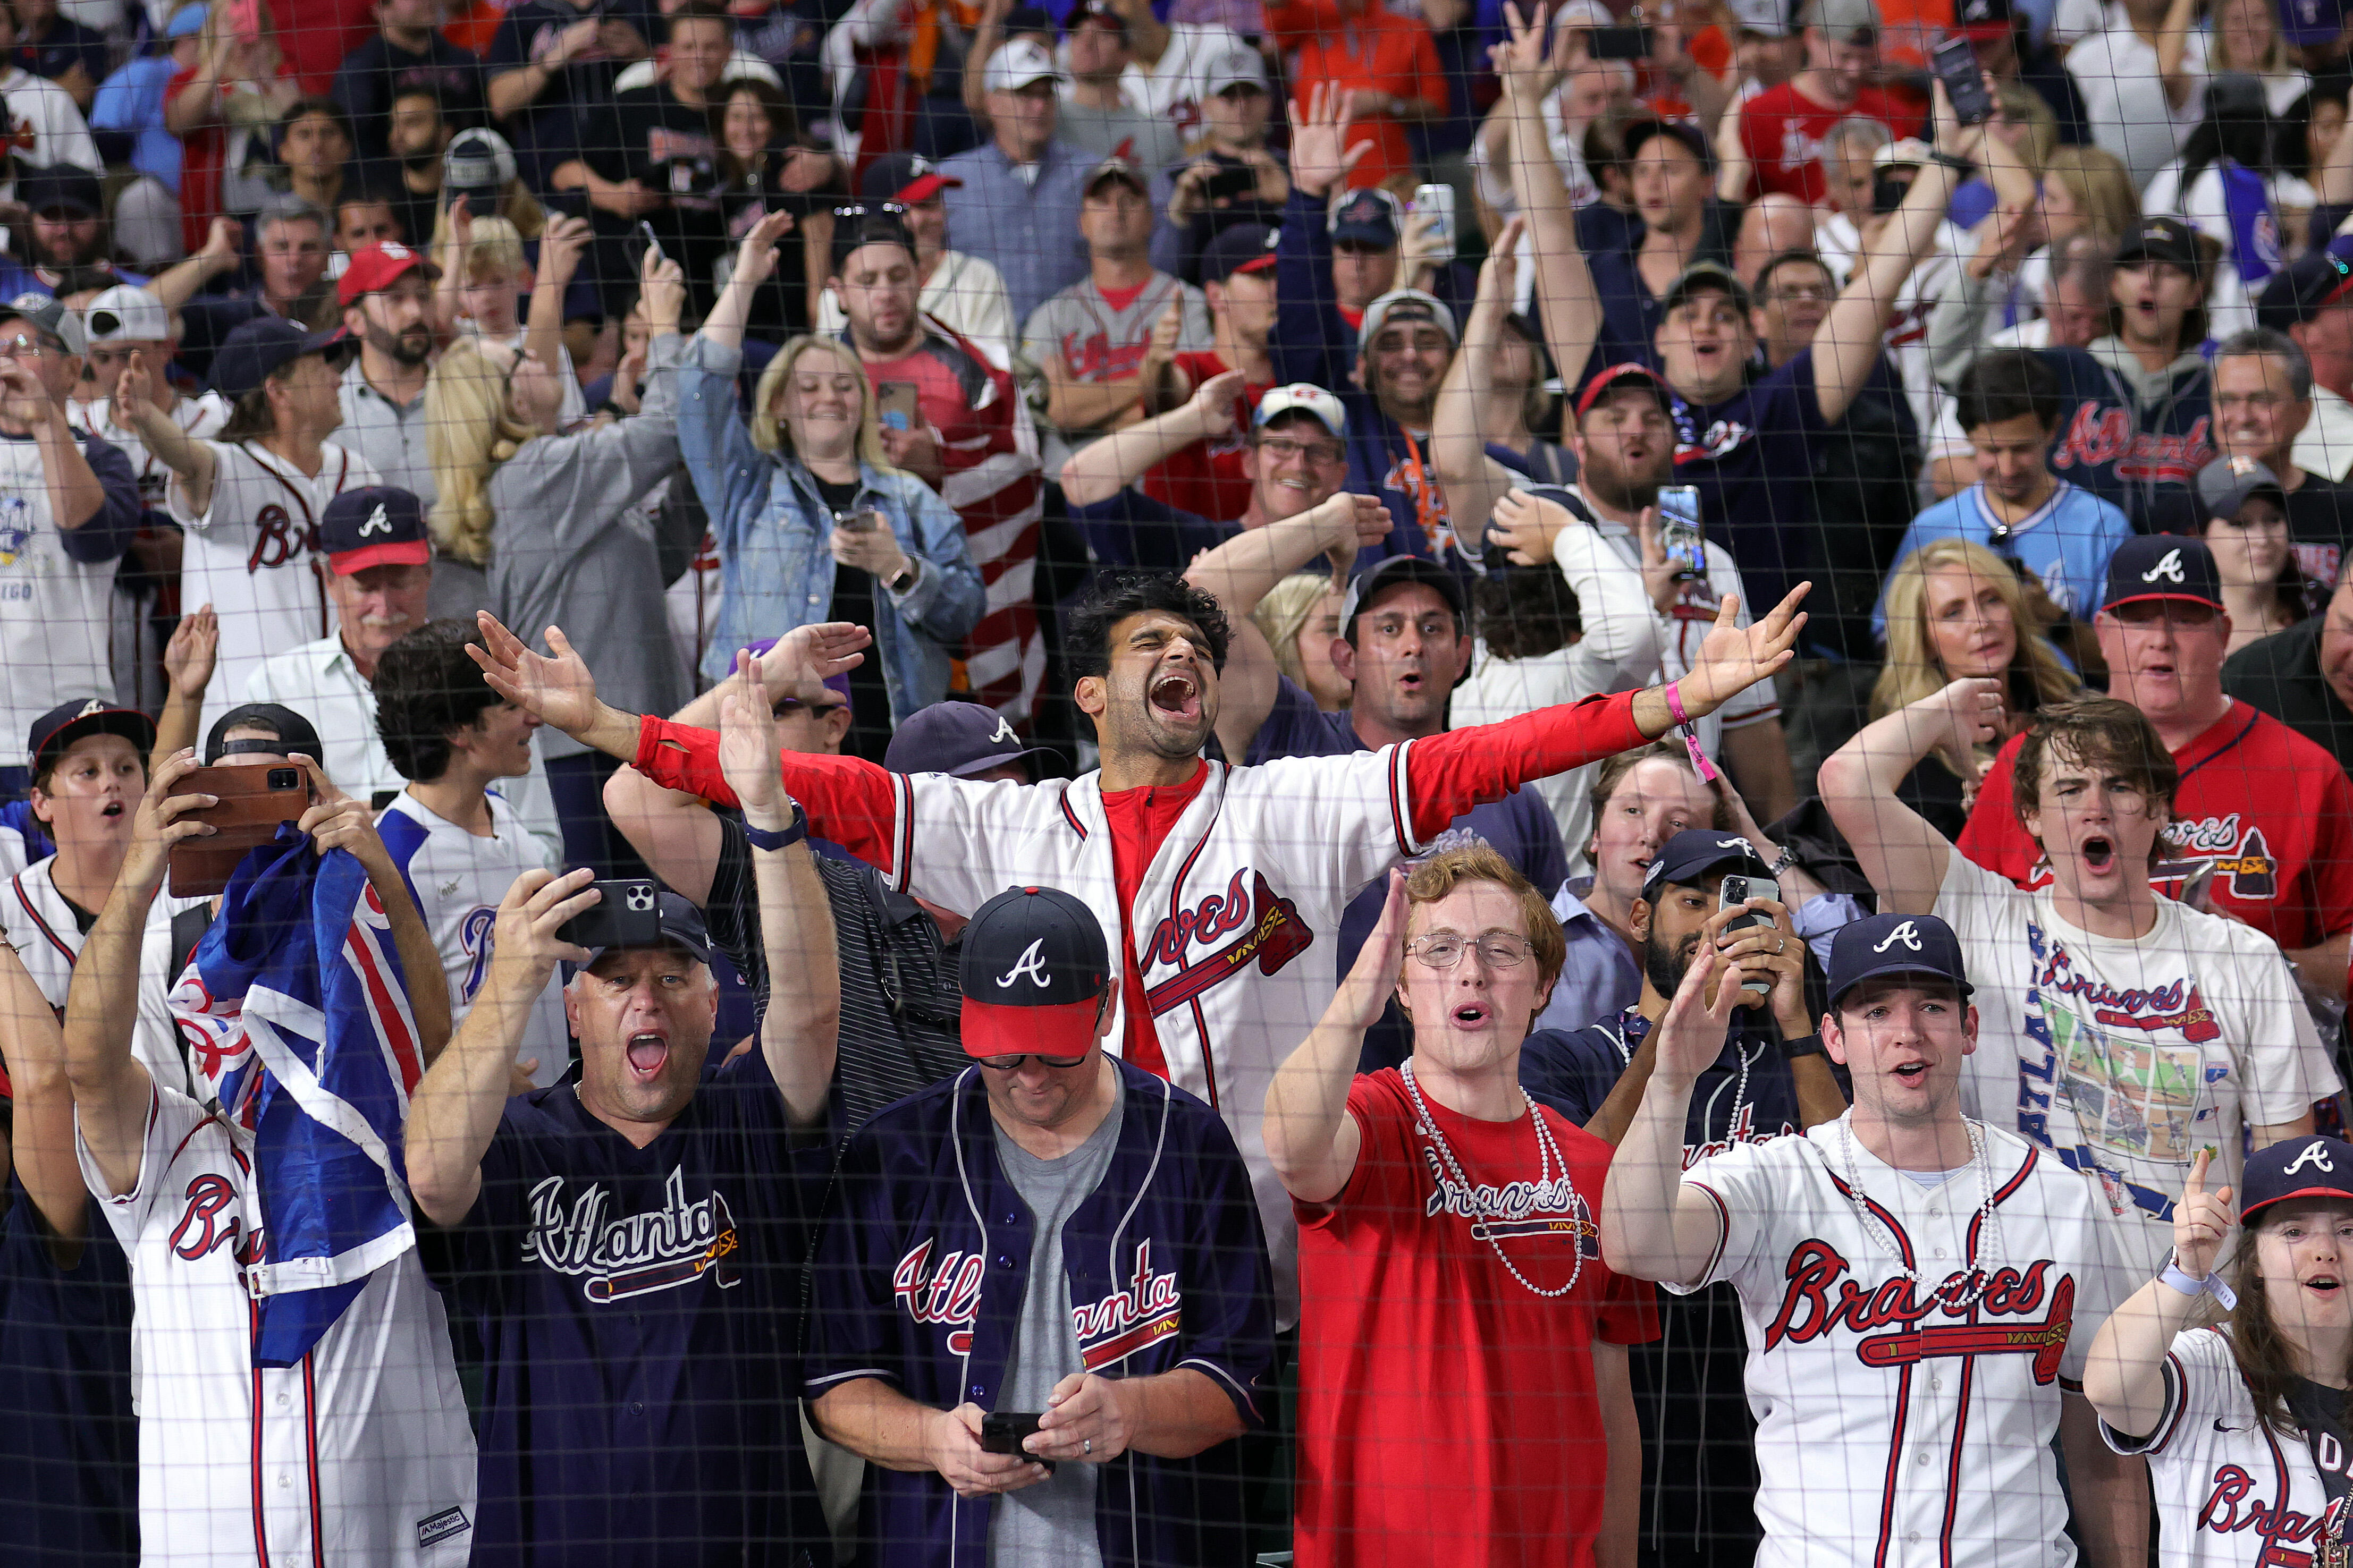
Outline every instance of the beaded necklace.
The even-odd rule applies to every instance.
[[[1401,1067],[1400,1075],[1419,1118],[1419,1130],[1434,1145],[1443,1164],[1473,1209],[1474,1219],[1507,1217],[1499,1210],[1491,1214],[1482,1205],[1478,1188],[1473,1186],[1423,1099],[1409,1061]],[[1535,1104],[1522,1089],[1522,1100],[1535,1131],[1539,1155],[1538,1185],[1550,1185],[1556,1179],[1574,1192],[1567,1164]],[[1504,1266],[1523,1287],[1540,1299],[1555,1299],[1567,1295],[1578,1283],[1583,1261],[1582,1237],[1572,1239],[1572,1270],[1568,1280],[1555,1290],[1535,1287],[1503,1250],[1491,1227],[1486,1227],[1485,1239]]]
[[[1990,1243],[1996,1268],[2006,1259],[2006,1249],[2002,1248],[1989,1154],[1981,1122],[1964,1117],[1964,1125],[1972,1149],[1970,1165],[1978,1171],[1982,1194],[1976,1234],[1967,1262],[1973,1283],[1968,1294],[1949,1304],[1954,1310],[1964,1310],[1977,1304],[1989,1289],[1992,1272],[1978,1264],[1982,1247]],[[1851,1129],[1852,1110],[1838,1121],[1845,1176],[1845,1194],[1862,1228],[1897,1262],[1899,1274],[1916,1289],[1921,1282],[1918,1266],[1904,1261],[1904,1252],[1892,1229],[1873,1212],[1862,1197]]]

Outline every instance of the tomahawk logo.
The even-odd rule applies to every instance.
[[[1715,847],[1730,850],[1740,850],[1754,851],[1749,843],[1743,837],[1715,841]]]
[[[1906,920],[1892,930],[1885,938],[1872,949],[1876,953],[1883,953],[1893,945],[1900,942],[1907,950],[1915,952],[1921,952],[1923,947],[1914,921]]]
[[[385,507],[379,503],[357,531],[362,539],[379,533],[388,536],[391,531],[391,522]]]
[[[2147,572],[2141,574],[2140,581],[2152,584],[2161,579],[2181,585],[2186,581],[2178,549],[2169,550]]]
[[[105,711],[105,707],[101,700],[92,699],[87,701],[75,716],[76,720],[93,716]]]
[[[990,742],[1002,742],[1018,744],[1018,739],[1008,720],[1000,715],[995,730],[988,738]]]
[[[1042,939],[1036,939],[1030,943],[1009,971],[996,981],[999,988],[1009,988],[1026,973],[1039,988],[1050,988],[1042,950]]]
[[[2334,1166],[2322,1140],[2316,1140],[2307,1145],[2284,1171],[2283,1175],[2293,1175],[2308,1164],[2324,1173],[2334,1173]]]

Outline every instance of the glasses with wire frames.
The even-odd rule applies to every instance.
[[[1491,969],[1512,969],[1528,961],[1534,953],[1533,942],[1527,938],[1514,933],[1490,931],[1472,939],[1451,932],[1433,933],[1408,941],[1404,949],[1428,969],[1445,971],[1457,966],[1466,952],[1475,947],[1482,963]]]

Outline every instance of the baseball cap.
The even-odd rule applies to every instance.
[[[1050,13],[1041,5],[1019,5],[1007,12],[1003,25],[1003,35],[1009,39],[1026,33],[1037,33],[1051,37],[1056,31],[1056,24]]]
[[[2239,1182],[2241,1222],[2251,1225],[2260,1210],[2289,1199],[2303,1198],[2353,1200],[2353,1144],[2322,1134],[2279,1141],[2247,1155]]]
[[[623,897],[641,900],[645,893],[655,892],[660,940],[675,942],[698,962],[708,966],[712,960],[711,942],[702,910],[681,895],[665,890],[656,892],[650,884],[628,889]],[[594,948],[583,968],[592,968],[611,947]],[[644,904],[640,901],[631,903],[632,910],[642,910]]]
[[[349,576],[374,566],[389,564],[421,565],[430,562],[432,549],[420,498],[404,488],[371,486],[336,495],[326,507],[320,524],[320,547],[336,575]]]
[[[1694,293],[1715,291],[1725,293],[1744,317],[1749,311],[1751,300],[1748,290],[1729,268],[1713,261],[1700,261],[1687,268],[1671,285],[1660,303],[1661,316],[1671,313]]]
[[[1662,135],[1682,143],[1704,167],[1714,167],[1713,151],[1704,133],[1695,125],[1686,121],[1648,117],[1634,121],[1626,127],[1622,134],[1623,160],[1630,163],[1644,145]]]
[[[2181,220],[2168,216],[2146,217],[2122,240],[2114,261],[2117,267],[2149,261],[2169,263],[2200,273],[2203,269],[2203,258],[2193,231]]]
[[[1359,330],[1358,348],[1361,353],[1386,325],[1427,321],[1438,327],[1451,343],[1459,342],[1459,331],[1451,310],[1433,295],[1418,289],[1398,289],[1376,298],[1366,309]]]
[[[2268,95],[2263,78],[2247,71],[2224,71],[2212,76],[2206,84],[2203,96],[2206,117],[2211,120],[2257,120],[2268,117]]]
[[[200,34],[208,16],[209,6],[201,3],[183,6],[173,14],[164,30],[164,37],[169,40]]]
[[[348,336],[342,328],[322,332],[308,332],[299,324],[276,316],[262,316],[243,323],[229,333],[216,353],[211,368],[212,387],[232,401],[261,387],[269,375],[292,360],[304,354],[330,351],[340,352]]]
[[[1096,164],[1087,176],[1082,189],[1083,195],[1091,195],[1103,182],[1114,178],[1124,180],[1139,192],[1148,195],[1149,188],[1146,177],[1137,166],[1123,156],[1113,154]]]
[[[1792,32],[1788,0],[1733,0],[1733,9],[1740,30],[1770,38],[1787,38]]]
[[[1773,875],[1754,845],[1743,836],[1705,829],[1685,829],[1673,835],[1661,846],[1644,873],[1641,894],[1647,901],[1660,887],[1670,884],[1693,887],[1704,886],[1703,879],[1716,868],[1766,880]]]
[[[1276,263],[1275,247],[1280,230],[1258,223],[1232,224],[1219,232],[1202,250],[1200,264],[1202,280],[1222,282],[1237,274],[1252,274],[1272,270]]]
[[[491,208],[508,183],[517,177],[517,162],[512,146],[500,133],[485,129],[472,129],[461,132],[452,139],[444,152],[444,200],[469,197],[469,211],[478,216]]]
[[[1295,411],[1305,412],[1322,422],[1331,436],[1344,437],[1347,429],[1344,405],[1335,395],[1314,384],[1293,383],[1273,387],[1262,395],[1253,416],[1253,427],[1263,428],[1284,414]]]
[[[81,314],[87,342],[167,341],[171,337],[169,310],[158,298],[142,287],[121,283],[100,293]]]
[[[1579,420],[1607,394],[1622,386],[1637,387],[1651,392],[1657,399],[1662,409],[1672,415],[1673,401],[1672,390],[1655,371],[1639,362],[1623,362],[1608,367],[1593,375],[1578,396],[1575,405],[1576,415]]]
[[[987,91],[1017,91],[1039,80],[1061,81],[1062,76],[1050,53],[1029,38],[1016,38],[1001,46],[987,63],[984,79]]]
[[[1025,746],[1006,717],[994,710],[975,702],[945,700],[923,708],[898,726],[885,752],[884,766],[889,772],[903,773],[939,773],[953,777],[969,777],[1034,756],[1060,758],[1060,752],[1046,746]]]
[[[1357,574],[1351,582],[1342,603],[1338,624],[1345,637],[1359,614],[1370,606],[1387,588],[1408,583],[1428,584],[1447,602],[1459,627],[1469,626],[1467,601],[1461,583],[1446,567],[1425,558],[1407,554],[1388,557]]]
[[[1087,906],[1064,890],[1043,887],[1015,887],[990,898],[965,926],[959,967],[962,1040],[967,1055],[981,1058],[1035,1053],[1056,1057],[1082,1057],[1097,1038],[1099,1009],[1111,984],[1108,950],[1101,924]]]
[[[1876,34],[1883,25],[1874,0],[1808,0],[1801,13],[1801,26],[1820,30],[1837,40],[1852,41],[1863,33]]]
[[[1082,26],[1090,23],[1101,24],[1115,30],[1124,41],[1129,37],[1129,26],[1125,18],[1101,0],[1082,0],[1082,4],[1073,6],[1065,17],[1063,26],[1065,33],[1074,33]]]
[[[1203,71],[1203,98],[1215,97],[1236,86],[1250,86],[1261,91],[1268,90],[1268,79],[1263,58],[1257,50],[1244,47],[1233,47],[1214,57]]]
[[[1363,187],[1349,191],[1329,214],[1326,224],[1332,240],[1384,249],[1397,247],[1401,237],[1403,208],[1396,195],[1379,187]]]
[[[911,229],[901,213],[871,209],[849,217],[838,217],[832,235],[829,267],[832,273],[839,275],[850,254],[869,244],[896,245],[904,247],[913,258],[917,247]]]
[[[203,754],[206,765],[216,765],[224,757],[261,752],[283,755],[304,755],[323,763],[322,744],[314,726],[305,716],[277,703],[255,702],[237,706],[216,720],[206,735]],[[273,742],[256,739],[227,741],[225,737],[238,728],[265,728],[277,737]]]
[[[1906,137],[1891,142],[1878,148],[1873,153],[1873,165],[1874,170],[1896,168],[1919,168],[1929,161],[1932,150],[1926,142],[1917,138]]]
[[[144,755],[153,750],[156,737],[155,724],[145,715],[134,710],[115,707],[100,699],[71,700],[50,710],[34,721],[28,735],[27,754],[30,770],[39,773],[47,757],[87,735],[108,733],[124,736]]]
[[[1927,975],[1951,982],[1964,998],[1972,994],[1957,937],[1945,921],[1932,915],[1903,915],[1889,913],[1867,917],[1844,926],[1833,939],[1828,970],[1828,1000],[1832,1010],[1849,991],[1865,981],[1894,974]]]
[[[1993,40],[2010,36],[2014,29],[2015,16],[2011,0],[1957,0],[1952,32],[1957,36],[1974,40]]]
[[[2270,493],[2285,508],[2286,490],[2274,471],[2259,460],[2243,457],[2218,458],[2200,470],[2195,484],[2206,518],[2235,519],[2244,501],[2258,494]]]
[[[2198,538],[2161,534],[2135,536],[2119,544],[2110,560],[2101,610],[2112,610],[2125,604],[2151,600],[2173,599],[2203,604],[2220,611],[2224,608],[2220,594],[2219,573],[2211,549]]]
[[[396,279],[414,269],[422,268],[427,281],[438,279],[441,268],[419,251],[396,241],[381,241],[365,247],[352,254],[337,286],[339,304],[348,308],[364,295],[388,289]]]
[[[2340,247],[2353,248],[2353,241],[2339,241],[2324,249],[2310,252],[2274,272],[2256,299],[2256,324],[2266,329],[2284,332],[2293,326],[2312,319],[2324,310],[2342,302],[2353,290],[2353,266]]]
[[[80,355],[87,351],[87,332],[81,317],[47,294],[29,293],[19,295],[0,309],[0,321],[13,317],[23,321],[62,343],[69,354]]]
[[[933,160],[913,153],[896,153],[883,155],[870,164],[861,179],[860,193],[867,202],[895,201],[906,205],[927,200],[947,187],[961,187],[965,182],[942,171]]]
[[[28,167],[19,171],[15,197],[29,213],[37,214],[61,209],[77,210],[84,216],[97,216],[104,212],[103,188],[99,176],[73,164]]]

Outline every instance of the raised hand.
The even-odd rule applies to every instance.
[[[1481,267],[1477,282],[1475,303],[1508,310],[1514,295],[1518,266],[1517,249],[1525,228],[1525,215],[1514,214],[1503,226]]]
[[[864,661],[863,650],[873,639],[870,629],[851,622],[807,624],[784,636],[760,660],[760,676],[772,702],[789,697],[804,701],[813,701],[826,679],[849,671]]]
[[[559,876],[537,868],[522,872],[502,898],[493,926],[491,968],[495,982],[504,994],[537,994],[561,961],[585,965],[591,956],[586,949],[561,940],[557,933],[567,921],[601,901],[602,893],[593,886],[595,868],[581,868]]]
[[[1238,426],[1237,403],[1245,384],[1244,373],[1238,371],[1226,371],[1208,378],[1194,393],[1187,404],[1190,411],[1199,422],[1205,437],[1214,439],[1232,433]]]
[[[686,293],[685,277],[679,263],[649,247],[642,261],[640,303],[647,320],[649,336],[659,336],[678,331]]]
[[[1740,1005],[1739,972],[1720,954],[1712,942],[1703,942],[1696,946],[1683,981],[1657,1028],[1654,1075],[1684,1090],[1722,1055],[1733,1009]],[[1712,1005],[1705,1000],[1708,984],[1720,971],[1724,977]]]
[[[1795,588],[1767,617],[1744,628],[1737,625],[1738,595],[1726,594],[1720,605],[1715,625],[1704,639],[1692,670],[1677,683],[1687,711],[1694,718],[1714,710],[1731,697],[1778,672],[1793,658],[1796,641],[1809,617],[1796,607],[1810,590],[1810,582]]]
[[[1489,59],[1506,93],[1517,106],[1532,110],[1558,81],[1563,68],[1547,52],[1546,35],[1546,9],[1538,5],[1531,19],[1524,20],[1519,5],[1507,3],[1504,13],[1509,35],[1507,40],[1491,47]]]
[[[1391,530],[1392,521],[1386,506],[1378,498],[1343,490],[1323,501],[1309,514],[1315,521],[1333,568],[1333,590],[1344,595],[1357,556],[1364,548],[1382,544]]]
[[[145,364],[143,352],[133,350],[130,355],[114,388],[111,414],[117,424],[134,428],[138,421],[153,412],[152,398],[153,380]]]
[[[212,825],[185,814],[218,804],[218,797],[209,794],[174,793],[174,786],[200,765],[192,747],[175,753],[156,769],[133,816],[131,846],[121,874],[123,882],[151,893],[163,879],[172,847],[187,838],[210,836],[217,831]]]
[[[1355,120],[1350,95],[1333,83],[1324,82],[1312,88],[1308,111],[1303,120],[1294,117],[1290,163],[1291,178],[1297,187],[1318,198],[1326,195],[1375,147],[1371,140],[1349,141]]]
[[[1515,489],[1496,500],[1488,526],[1488,541],[1507,549],[1509,559],[1516,565],[1529,566],[1552,563],[1555,539],[1577,521],[1559,502]]]
[[[738,248],[734,268],[729,279],[729,288],[753,288],[765,282],[774,273],[776,264],[776,245],[792,225],[792,215],[781,211],[766,213],[745,235]]]
[[[478,612],[478,624],[485,637],[487,647],[468,647],[468,653],[483,671],[486,683],[500,696],[566,733],[576,735],[589,728],[600,711],[594,677],[560,628],[550,626],[546,637],[554,657],[538,655],[487,611]]]
[[[553,219],[542,237],[539,262],[540,276],[559,287],[570,283],[595,236],[592,225],[585,218],[562,216]]]
[[[1324,1014],[1325,1023],[1362,1032],[1379,1021],[1400,981],[1409,915],[1403,868],[1390,869],[1382,910],[1348,974],[1343,979]]]
[[[0,363],[0,418],[27,428],[47,423],[53,405],[38,376],[26,364],[12,358]]]
[[[219,633],[217,615],[209,602],[182,617],[164,650],[164,662],[170,691],[183,698],[197,698],[206,690],[216,667]]]
[[[747,822],[758,828],[780,832],[786,825],[786,797],[780,779],[780,749],[773,707],[761,685],[754,657],[748,649],[738,649],[735,670],[720,688],[721,730],[719,758],[723,776],[736,794]]]
[[[316,759],[298,754],[293,760],[306,772],[313,803],[297,822],[298,830],[311,837],[315,851],[322,857],[333,848],[346,849],[372,871],[390,868],[389,854],[375,826],[375,815],[365,800],[345,794],[331,780]]]
[[[1641,558],[1641,569],[1647,595],[1659,616],[1669,616],[1683,595],[1684,580],[1681,565],[1667,554],[1662,538],[1656,506],[1644,508],[1638,516],[1636,531]]]
[[[2201,1148],[2195,1157],[2175,1212],[2173,1223],[2174,1252],[2179,1268],[2193,1279],[2203,1279],[2209,1275],[2230,1234],[2232,1224],[2231,1206],[2233,1192],[2228,1185],[2210,1194],[2205,1185],[2213,1152],[2211,1148]]]
[[[1922,725],[1952,763],[1963,770],[1964,784],[1976,784],[1975,748],[1996,739],[2005,710],[2002,681],[1989,677],[1955,680],[1912,705],[1908,710],[1915,737],[1922,733]]]

